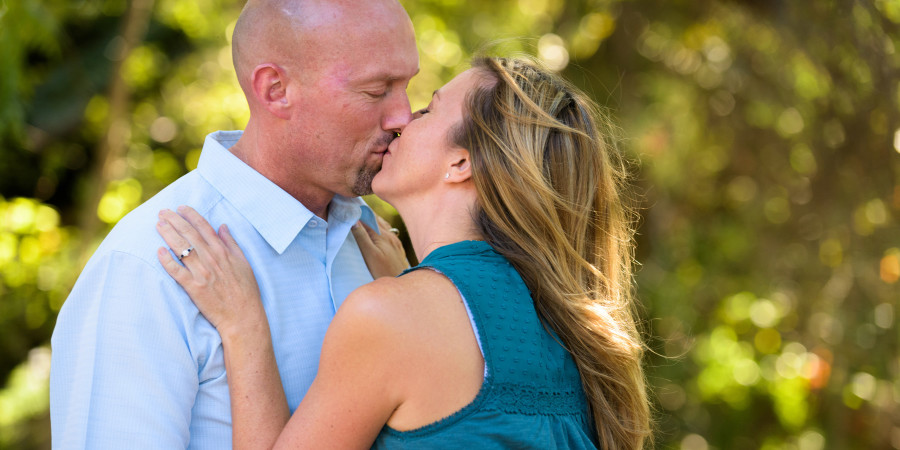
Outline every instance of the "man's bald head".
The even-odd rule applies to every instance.
[[[374,24],[385,27],[405,27],[410,25],[409,18],[401,5],[395,0],[248,0],[234,28],[232,43],[233,63],[240,84],[246,94],[254,68],[261,64],[274,63],[288,70],[313,66],[319,63],[321,59],[332,55],[331,50],[338,41],[359,32],[366,24],[370,27]]]
[[[233,153],[302,202],[311,211],[322,218],[333,195],[355,196],[369,193],[372,179],[378,171],[389,143],[412,118],[406,89],[410,80],[418,71],[418,56],[412,22],[397,0],[249,0],[234,29],[233,46],[235,70],[250,107],[250,117],[241,139],[232,149]]]

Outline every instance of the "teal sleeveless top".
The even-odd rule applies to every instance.
[[[426,268],[434,269],[449,278],[461,293],[469,309],[481,346],[486,368],[486,375],[480,391],[471,403],[450,416],[418,429],[400,432],[385,425],[371,448],[380,449],[594,449],[597,445],[587,402],[573,357],[558,343],[558,337],[542,325],[535,310],[529,290],[518,273],[508,261],[483,241],[463,241],[439,248],[430,253],[419,265],[404,272]]]

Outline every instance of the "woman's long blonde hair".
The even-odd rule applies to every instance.
[[[606,450],[642,448],[651,437],[650,410],[642,365],[644,346],[635,322],[632,282],[634,215],[627,206],[623,190],[627,174],[609,121],[586,96],[560,77],[529,60],[482,57],[472,63],[489,80],[468,94],[465,117],[450,136],[454,144],[469,150],[478,199],[476,222],[485,240],[512,263],[530,289],[537,312],[544,323],[556,332],[575,360],[589,402],[600,445]]]

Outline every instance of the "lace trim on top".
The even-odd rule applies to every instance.
[[[499,410],[511,414],[538,415],[581,415],[588,413],[588,408],[581,391],[566,391],[562,392],[547,390],[534,386],[506,383],[495,383],[491,395],[495,400],[486,405],[485,409]]]

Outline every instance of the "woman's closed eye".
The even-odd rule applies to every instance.
[[[430,111],[428,108],[424,108],[417,111],[414,114],[414,118],[418,118],[426,114],[430,113]]]

